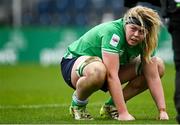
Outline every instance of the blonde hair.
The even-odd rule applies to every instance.
[[[158,35],[160,26],[162,23],[160,18],[157,12],[149,8],[141,6],[137,6],[128,10],[124,16],[124,22],[127,23],[130,19],[134,18],[137,19],[141,26],[145,27],[148,31],[148,32],[145,36],[143,48],[143,53],[142,58],[146,60],[148,63],[150,60],[150,58],[153,52],[157,46],[158,39]]]

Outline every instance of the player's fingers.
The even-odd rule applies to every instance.
[[[163,112],[165,111],[161,112],[160,113],[159,120],[169,120],[169,116],[168,116],[167,112]]]

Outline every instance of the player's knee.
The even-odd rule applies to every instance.
[[[142,80],[141,82],[137,82],[133,84],[132,85],[133,90],[144,90],[148,88],[147,85],[145,81],[143,82]]]
[[[94,86],[96,88],[101,88],[105,81],[106,77],[106,69],[103,63],[101,62],[97,62],[95,63],[92,65],[91,65],[90,69],[87,73],[87,75],[93,82],[92,81],[92,86]]]
[[[162,59],[158,57],[154,57],[153,56],[152,61],[157,64],[159,75],[161,77],[164,75],[165,69],[164,63]]]

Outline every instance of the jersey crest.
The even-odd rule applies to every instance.
[[[115,47],[117,47],[118,44],[120,40],[120,37],[118,35],[114,34],[113,35],[111,39],[110,44]]]

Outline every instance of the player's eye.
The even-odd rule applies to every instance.
[[[133,26],[130,27],[131,32],[135,32],[138,31],[138,34],[141,35],[145,35],[149,32],[147,30],[143,28],[140,28]]]

